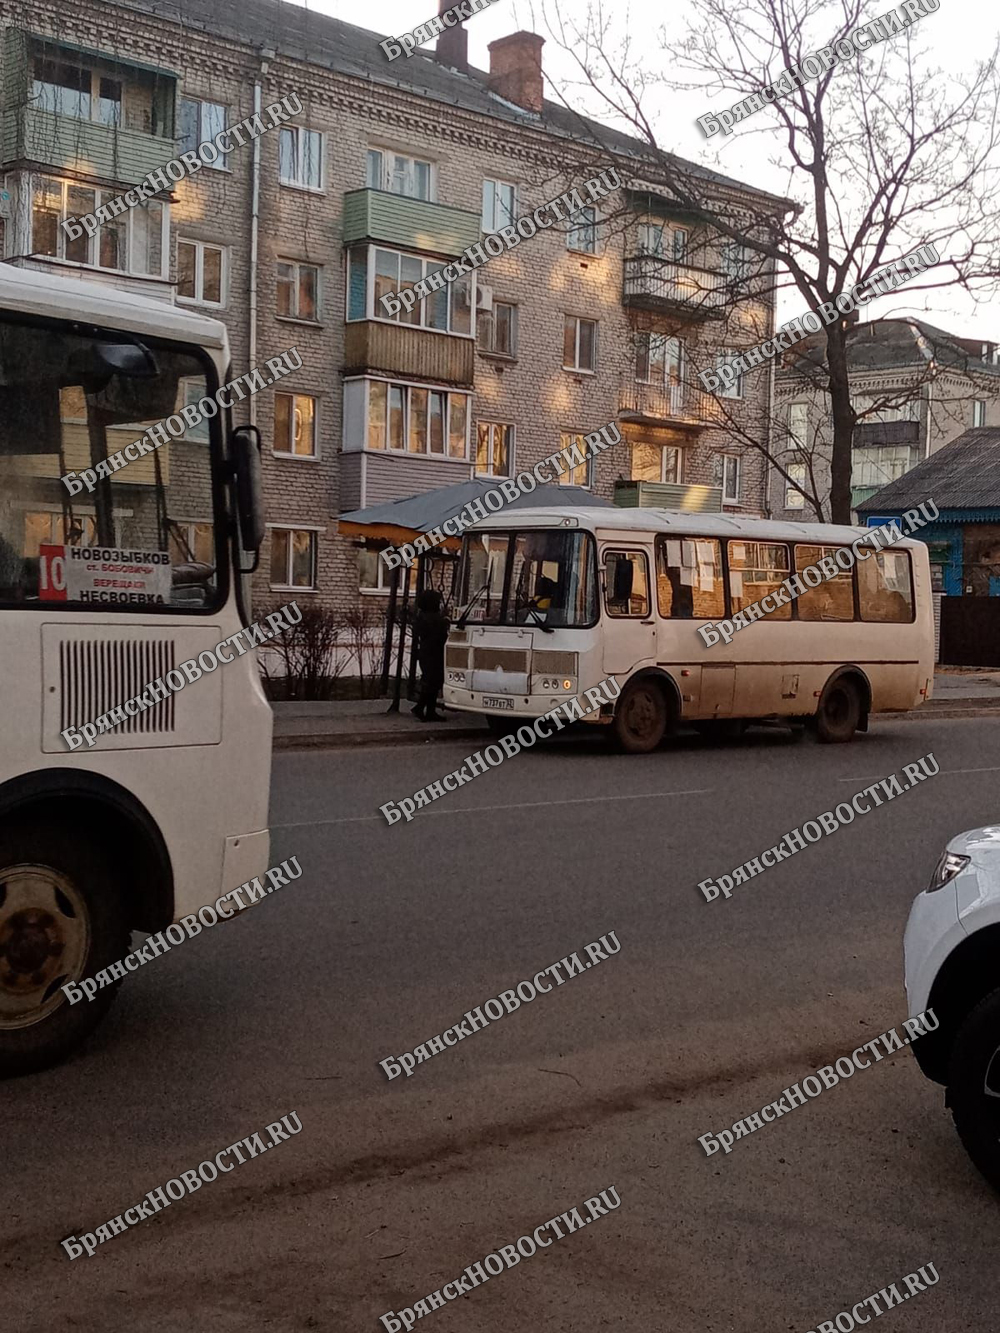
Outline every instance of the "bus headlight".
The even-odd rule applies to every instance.
[[[463,671],[457,671],[453,670],[448,672],[448,681],[451,683],[464,686],[466,683],[466,673]]]
[[[566,678],[563,682],[563,690],[570,690],[572,687],[572,681]]]

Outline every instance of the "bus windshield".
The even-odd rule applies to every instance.
[[[175,413],[212,393],[217,385],[208,359],[192,351],[148,347],[127,333],[93,333],[81,325],[43,326],[0,314],[0,604],[55,604],[62,610],[132,611],[156,606],[212,608],[218,603],[221,542],[216,542],[210,442],[219,420],[201,419],[193,427]],[[172,417],[174,428],[157,449],[132,447],[113,470],[104,460],[138,441],[146,429]],[[105,464],[90,486],[75,481],[73,495],[61,479],[68,472],[94,474]]]
[[[595,547],[591,534],[563,529],[532,529],[506,532],[489,531],[467,535],[464,540],[460,598],[467,620],[492,625],[532,625],[580,628],[595,624],[598,616]]]

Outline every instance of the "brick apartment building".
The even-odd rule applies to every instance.
[[[0,254],[6,261],[152,294],[220,318],[228,325],[235,375],[295,346],[304,365],[277,388],[251,398],[234,419],[256,421],[263,433],[269,532],[255,584],[256,601],[286,600],[289,588],[344,607],[381,590],[385,569],[375,547],[338,535],[338,514],[481,475],[512,476],[572,439],[617,419],[625,440],[566,480],[627,502],[765,514],[769,485],[763,456],[727,427],[725,414],[762,439],[768,427],[772,370],[748,376],[722,404],[698,388],[697,370],[774,332],[773,294],[768,274],[751,274],[745,251],[712,233],[702,214],[678,210],[644,146],[543,99],[542,38],[521,31],[491,45],[490,73],[468,67],[464,28],[453,28],[412,58],[388,62],[375,34],[280,0],[141,0],[130,3],[7,0],[0,18]],[[442,297],[427,298],[408,322],[382,318],[376,298],[456,257],[484,234],[577,186],[614,162],[627,184],[614,201],[522,242]],[[304,105],[291,128],[276,128],[77,241],[59,225],[63,218],[87,213],[188,149],[293,92]],[[693,166],[707,196],[752,218],[787,208],[787,202]],[[173,515],[180,557],[210,553],[206,514]],[[24,520],[37,540],[62,540],[55,494]],[[133,487],[137,507],[153,473],[138,464],[114,478],[114,488]],[[196,433],[174,450],[174,472],[198,452]]]

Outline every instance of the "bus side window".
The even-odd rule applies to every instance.
[[[647,617],[649,613],[648,569],[646,555],[641,552],[606,551],[604,555],[605,573],[605,600],[608,614],[617,617]]]
[[[853,575],[851,570],[841,570],[836,576],[804,591],[797,600],[798,616],[800,621],[848,622],[854,620]],[[796,568],[799,572],[818,563],[820,559],[834,556],[838,548],[815,545],[797,544],[795,548]]]
[[[909,555],[904,551],[884,551],[857,563],[858,572],[861,619],[868,622],[909,623],[913,621],[913,595],[911,569]]]
[[[729,577],[732,611],[736,613],[776,591],[789,575],[789,549],[786,545],[745,540],[729,541]],[[785,603],[764,614],[764,619],[791,620],[791,604]]]
[[[725,597],[722,573],[720,541],[713,539],[691,538],[673,538],[659,535],[656,546],[657,601],[660,617],[676,619],[717,619],[725,616]]]

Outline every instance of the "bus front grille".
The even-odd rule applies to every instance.
[[[146,686],[175,668],[174,643],[167,639],[156,641],[106,639],[62,639],[59,644],[60,730],[92,722],[107,712],[142,694]],[[175,728],[175,694],[169,691],[164,698],[111,729],[116,734],[171,733]]]
[[[470,668],[470,658],[472,650],[469,648],[448,643],[445,650],[445,664],[447,668],[466,670]]]
[[[532,661],[533,674],[538,675],[564,676],[575,677],[577,673],[578,655],[573,652],[536,649],[533,654]]]
[[[526,650],[518,650],[478,647],[473,649],[473,668],[477,670],[513,672],[527,674],[529,654]]]

